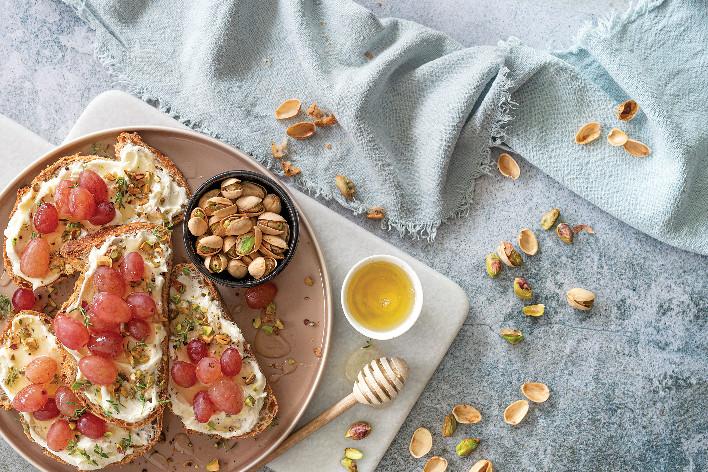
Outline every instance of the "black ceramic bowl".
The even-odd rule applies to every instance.
[[[247,288],[262,284],[273,279],[286,267],[293,257],[297,246],[299,234],[299,217],[292,199],[282,187],[274,180],[260,173],[243,170],[234,170],[217,174],[206,181],[199,187],[190,200],[185,215],[183,223],[183,236],[186,252],[190,260],[207,278],[218,284],[239,288]],[[250,181],[261,185],[270,193],[276,194],[281,200],[281,214],[289,224],[290,230],[289,246],[282,259],[278,263],[272,273],[260,279],[255,279],[249,273],[244,279],[236,279],[226,271],[219,273],[213,273],[208,271],[204,264],[204,259],[196,253],[196,243],[197,237],[191,234],[187,226],[192,210],[197,207],[199,201],[203,194],[210,190],[219,188],[222,181],[229,178],[236,178],[242,181]]]

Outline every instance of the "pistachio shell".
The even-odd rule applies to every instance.
[[[247,233],[253,228],[253,223],[251,219],[246,217],[231,216],[222,221],[222,225],[223,229],[225,235],[230,236],[236,236]]]
[[[292,125],[286,129],[286,132],[289,136],[299,140],[303,140],[308,138],[315,134],[316,129],[316,125],[312,122],[305,121],[303,122],[299,122]]]
[[[241,196],[243,192],[243,187],[240,180],[236,178],[228,178],[221,182],[220,188],[221,190],[221,195],[226,198],[235,199]]]
[[[475,424],[481,422],[481,413],[477,409],[472,406],[468,404],[458,404],[453,407],[452,413],[459,424]]]
[[[566,223],[559,223],[556,228],[556,233],[560,240],[566,244],[572,244],[574,239],[574,234],[570,226]]]
[[[491,461],[484,459],[477,461],[474,465],[473,465],[469,471],[470,472],[493,472],[493,465]]]
[[[204,193],[200,198],[198,203],[198,207],[202,209],[204,209],[206,205],[208,199],[218,196],[220,194],[220,190],[218,189],[213,189]]]
[[[199,207],[195,207],[192,211],[190,215],[190,218],[206,218],[206,214],[203,209]]]
[[[258,216],[257,223],[258,226],[264,234],[277,235],[283,235],[288,227],[287,223],[284,217],[276,213],[270,212],[266,212]]]
[[[613,146],[623,146],[629,139],[627,134],[623,131],[617,128],[612,128],[608,134],[607,139],[608,143]]]
[[[510,178],[514,180],[518,179],[520,175],[520,168],[518,164],[512,157],[512,156],[506,153],[501,153],[498,158],[497,164],[499,172],[505,177]]]
[[[575,142],[582,145],[587,144],[595,140],[600,137],[602,129],[601,123],[597,122],[590,122],[580,127],[575,136]]]
[[[196,245],[196,250],[197,254],[204,257],[218,253],[222,249],[223,245],[223,240],[220,236],[214,235],[210,235],[208,236],[204,236],[198,239]]]
[[[516,251],[511,243],[506,241],[502,241],[497,248],[497,254],[502,262],[506,265],[510,267],[517,267],[523,264],[523,261],[519,253]]]
[[[534,305],[529,305],[522,307],[522,311],[524,315],[534,317],[539,317],[543,315],[545,310],[545,305],[541,304],[536,304]]]
[[[560,214],[560,210],[557,208],[553,208],[542,215],[540,222],[541,226],[544,230],[550,230],[556,222]]]
[[[190,233],[195,236],[202,236],[208,229],[208,224],[204,218],[191,217],[188,222],[188,228]]]
[[[348,177],[341,175],[337,175],[335,178],[335,183],[338,189],[342,195],[347,200],[352,200],[354,197],[356,192],[356,188],[354,184]]]
[[[236,201],[238,208],[238,213],[242,215],[256,215],[263,212],[262,198],[252,195],[240,196]]]
[[[287,99],[277,107],[275,111],[275,118],[279,120],[286,119],[294,117],[299,113],[301,106],[301,101],[297,99]]]
[[[254,182],[243,182],[242,187],[243,191],[242,196],[254,196],[263,199],[266,197],[267,193],[266,189],[262,186]]]
[[[636,115],[639,110],[639,106],[635,100],[629,99],[619,104],[615,109],[615,115],[619,120],[624,121],[630,121]]]
[[[281,212],[281,200],[279,196],[275,194],[267,194],[263,199],[263,203],[265,211],[268,212],[276,213],[276,214]]]
[[[648,157],[651,153],[651,149],[646,145],[636,140],[630,139],[625,142],[623,146],[626,152],[636,157]]]
[[[522,385],[520,389],[522,394],[529,400],[535,403],[542,403],[549,399],[550,394],[550,390],[545,384],[536,382],[527,382]]]
[[[432,435],[430,431],[423,427],[419,427],[413,434],[409,446],[409,450],[412,456],[417,459],[422,457],[429,453],[432,448]]]
[[[438,456],[433,456],[427,461],[423,468],[423,472],[445,472],[448,466],[448,462],[445,458]]]
[[[266,276],[271,273],[276,268],[277,262],[274,258],[270,257],[256,257],[248,266],[248,273],[256,279],[260,279]]]
[[[229,261],[227,268],[228,272],[231,276],[235,278],[240,279],[244,278],[248,273],[248,266],[242,261],[238,259],[233,259]]]
[[[228,259],[222,254],[216,254],[205,257],[204,264],[208,271],[214,273],[218,273],[223,272],[226,268],[228,264]]]
[[[523,228],[520,232],[517,240],[519,248],[525,253],[532,256],[538,252],[539,245],[536,236],[532,230],[528,228]]]
[[[587,311],[591,309],[594,303],[595,299],[595,294],[588,290],[581,288],[572,288],[566,293],[566,298],[570,306],[578,310]]]
[[[527,414],[529,409],[529,405],[528,401],[524,400],[517,400],[509,405],[504,411],[503,416],[504,422],[514,426],[519,424],[525,418]]]
[[[234,204],[225,207],[217,210],[212,213],[212,218],[216,217],[219,219],[223,219],[238,212],[238,206]]]

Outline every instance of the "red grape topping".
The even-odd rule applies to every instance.
[[[44,385],[30,384],[19,391],[12,401],[12,407],[18,411],[31,413],[42,409],[46,403],[48,398],[48,393]]]
[[[206,390],[197,393],[193,400],[193,408],[197,421],[201,423],[207,423],[216,410]]]
[[[188,362],[180,361],[175,361],[172,366],[171,370],[172,378],[177,385],[187,388],[191,387],[197,382],[195,365]]]
[[[237,414],[242,410],[244,402],[243,392],[240,386],[236,384],[231,380],[227,379],[222,379],[217,381],[214,385],[210,386],[208,390],[208,394],[210,399],[216,408],[223,411],[228,414]]]
[[[29,277],[40,278],[46,275],[49,270],[50,254],[50,247],[47,241],[39,237],[31,240],[27,245],[22,253],[20,260],[20,270]]]
[[[119,296],[112,293],[104,292],[98,292],[93,298],[91,305],[91,312],[103,321],[113,323],[121,323],[129,321],[131,317],[131,311],[129,305]]]
[[[96,202],[93,195],[85,188],[81,187],[75,187],[70,190],[69,195],[69,210],[73,219],[78,220],[87,220],[93,217],[96,212]]]
[[[90,337],[87,347],[92,354],[110,358],[116,358],[123,350],[123,338],[119,333],[108,331],[107,332],[93,333]]]
[[[38,420],[43,421],[49,420],[59,416],[60,412],[56,404],[55,399],[50,397],[47,400],[42,408],[38,410],[33,413],[34,418]]]
[[[35,296],[32,290],[24,288],[19,288],[13,293],[12,300],[12,305],[15,312],[18,312],[24,310],[30,310],[35,306],[36,300]]]
[[[55,334],[58,340],[65,346],[70,349],[77,350],[85,346],[89,340],[89,333],[85,326],[81,323],[65,314],[60,314],[55,317],[53,322]]]
[[[208,349],[208,345],[201,339],[196,338],[187,343],[187,353],[191,361],[197,364],[200,360],[209,355]]]
[[[55,402],[58,409],[62,414],[68,417],[74,416],[75,412],[81,409],[82,405],[73,391],[68,386],[59,386],[55,393]]]
[[[225,350],[222,354],[220,360],[221,370],[225,376],[234,376],[239,374],[241,370],[242,366],[242,358],[238,349],[234,347],[230,347]]]
[[[131,282],[137,282],[143,279],[144,271],[144,261],[141,255],[137,252],[130,252],[123,257],[120,266],[122,274],[126,281]]]
[[[130,308],[132,317],[142,319],[147,319],[152,317],[156,311],[156,304],[150,295],[144,292],[133,292],[125,299]]]
[[[115,382],[118,373],[116,365],[108,358],[96,355],[88,355],[79,360],[79,368],[82,374],[91,382],[98,385],[110,385]]]
[[[84,435],[92,439],[99,439],[103,437],[106,431],[106,422],[91,413],[85,412],[78,420],[76,424],[77,429]]]
[[[39,356],[31,361],[25,368],[25,375],[28,380],[33,383],[38,384],[48,383],[52,381],[58,369],[58,365],[55,359],[47,356]]]
[[[220,379],[223,375],[221,369],[219,360],[213,357],[204,357],[198,362],[196,369],[196,375],[198,380],[205,385],[209,385]]]
[[[120,272],[114,268],[105,266],[98,266],[94,273],[93,280],[94,286],[97,292],[107,292],[122,297],[125,292],[126,286],[125,282]]]
[[[34,226],[37,231],[44,234],[54,232],[58,226],[59,216],[56,207],[50,203],[42,203],[38,208],[34,215],[33,220]]]
[[[250,308],[258,309],[267,307],[274,299],[277,293],[277,286],[271,282],[263,284],[249,288],[246,291],[245,296],[247,304]]]
[[[71,428],[68,421],[64,419],[56,419],[47,432],[47,445],[51,450],[56,451],[64,450],[72,439],[74,439],[75,433]]]
[[[81,172],[78,178],[78,186],[84,188],[92,194],[96,203],[99,203],[108,201],[108,188],[104,180],[95,172],[87,169]]]

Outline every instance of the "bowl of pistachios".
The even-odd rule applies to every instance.
[[[253,287],[273,279],[288,265],[296,250],[299,233],[299,217],[293,201],[281,185],[272,179],[260,173],[242,170],[234,170],[215,175],[203,183],[189,201],[184,220],[184,243],[188,257],[206,277],[218,284],[241,288]]]

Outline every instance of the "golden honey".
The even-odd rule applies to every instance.
[[[365,328],[376,331],[386,331],[394,328],[403,323],[410,314],[414,304],[415,294],[412,282],[406,272],[398,266],[389,262],[381,261],[376,261],[365,264],[353,273],[347,288],[346,301],[350,315]]]

